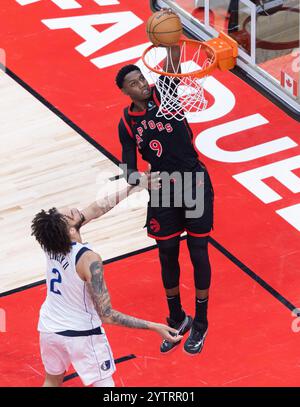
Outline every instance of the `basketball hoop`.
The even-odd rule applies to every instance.
[[[205,110],[207,106],[207,101],[204,94],[203,84],[207,76],[217,68],[223,71],[231,69],[235,66],[238,49],[236,41],[235,41],[224,33],[220,33],[219,37],[205,42],[187,39],[181,40],[177,44],[180,48],[179,64],[175,68],[172,56],[172,47],[168,53],[166,48],[153,45],[147,48],[142,55],[142,59],[145,65],[150,71],[153,80],[159,93],[161,103],[157,115],[159,117],[163,117],[170,119],[174,118],[180,121],[184,119],[186,113],[196,112]],[[165,66],[172,67],[172,72],[166,72]]]

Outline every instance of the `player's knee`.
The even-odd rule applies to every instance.
[[[167,270],[173,271],[179,269],[179,259],[178,261],[179,255],[179,251],[177,247],[175,246],[176,247],[160,248],[159,249],[159,255],[161,266],[163,271],[169,271]]]
[[[176,250],[168,249],[162,249],[164,250],[159,250],[159,255],[160,261],[163,267],[173,267],[178,264],[178,255]]]
[[[207,237],[203,237],[199,238],[198,237],[188,236],[187,242],[191,259],[194,266],[201,265],[202,262],[207,262],[208,260],[208,239]]]

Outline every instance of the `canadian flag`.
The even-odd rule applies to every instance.
[[[298,97],[298,82],[286,73],[287,72],[281,71],[281,86],[294,96]]]

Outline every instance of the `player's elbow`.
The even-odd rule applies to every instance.
[[[107,324],[112,324],[112,320],[111,317],[107,317],[103,316],[101,318],[102,323]]]
[[[116,324],[116,323],[112,315],[108,316],[102,316],[101,319],[102,323],[107,324],[112,324],[112,325]]]
[[[110,324],[114,323],[112,321],[113,311],[111,306],[106,306],[104,310],[103,308],[100,312],[100,317],[102,322],[105,323]]]

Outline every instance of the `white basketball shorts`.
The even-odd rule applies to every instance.
[[[105,379],[112,376],[116,369],[112,352],[105,333],[99,335],[95,335],[74,337],[64,336],[53,333],[40,332],[40,346],[42,361],[46,372],[51,375],[59,375],[68,370],[71,363],[82,381],[86,386]]]

